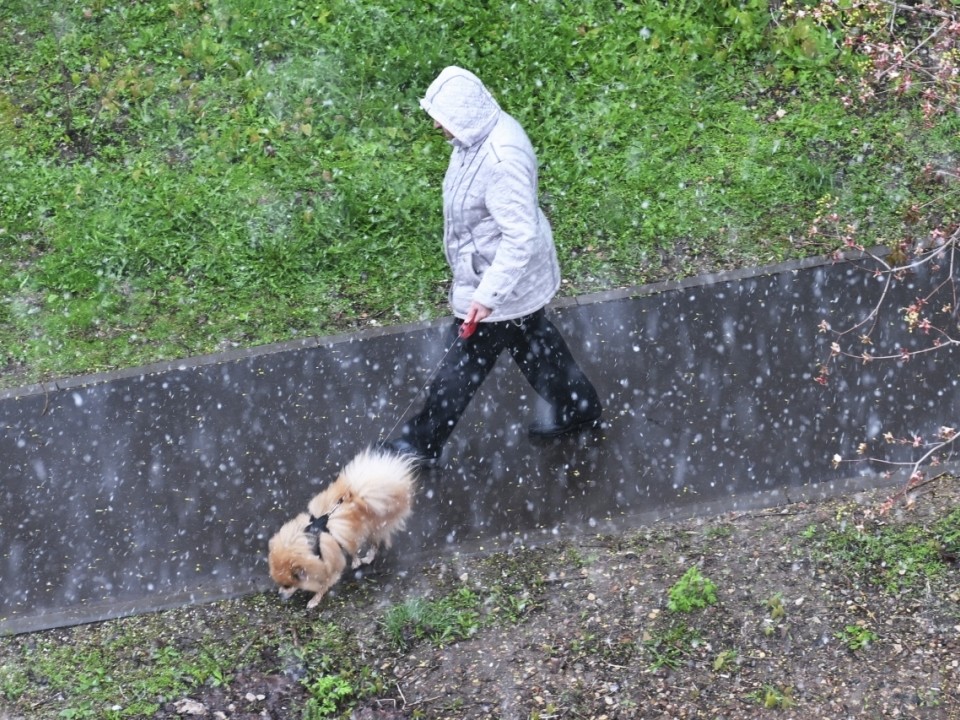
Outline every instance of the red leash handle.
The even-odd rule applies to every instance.
[[[458,337],[465,340],[471,336],[475,331],[477,326],[477,322],[463,322],[460,326],[458,332]]]

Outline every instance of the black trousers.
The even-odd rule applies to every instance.
[[[542,310],[516,320],[480,323],[473,335],[465,339],[457,339],[461,321],[451,324],[445,347],[452,347],[438,369],[428,389],[425,403],[420,412],[403,426],[401,436],[423,456],[432,458],[439,457],[443,447],[474,395],[493,368],[501,352],[507,350],[524,376],[537,393],[552,406],[557,421],[564,422],[575,417],[599,413],[600,403],[596,390],[577,364],[561,334]]]

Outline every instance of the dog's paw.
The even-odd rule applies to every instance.
[[[371,547],[365,555],[355,557],[352,563],[352,568],[356,569],[363,565],[370,565],[376,557],[377,552],[375,547]]]
[[[321,601],[323,597],[323,593],[317,593],[307,602],[307,609],[312,609],[316,607]]]

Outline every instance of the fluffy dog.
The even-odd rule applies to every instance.
[[[389,548],[394,532],[403,529],[410,514],[415,484],[415,464],[411,457],[387,451],[366,449],[345,466],[335,481],[310,501],[307,510],[288,522],[269,540],[269,569],[271,577],[280,587],[280,594],[286,599],[299,589],[315,593],[306,606],[312,609],[340,578],[351,559],[353,568],[372,562],[379,547]]]

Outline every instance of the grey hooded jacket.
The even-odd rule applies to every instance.
[[[547,305],[560,286],[560,272],[550,224],[538,204],[537,161],[531,142],[519,123],[502,109],[475,74],[458,67],[446,67],[430,86],[419,105],[453,136],[453,149],[443,185],[444,249],[454,277],[449,300],[455,316],[465,317],[473,300],[493,310],[487,321],[509,320],[525,316]]]

